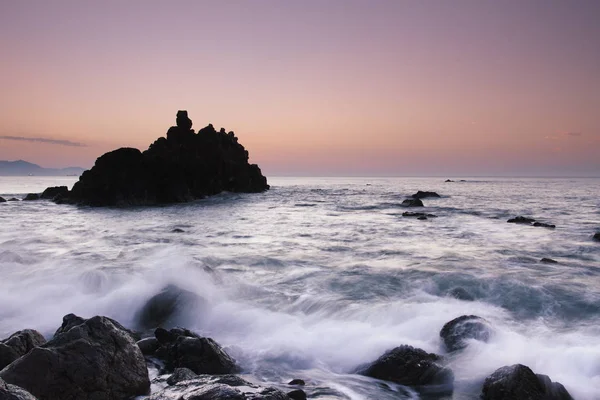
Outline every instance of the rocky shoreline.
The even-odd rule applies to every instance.
[[[176,327],[167,330],[161,327],[140,333],[130,330],[111,318],[99,316],[86,319],[68,313],[49,342],[39,332],[30,329],[19,331],[0,342],[0,400],[68,400],[127,399],[146,395],[151,400],[195,399],[210,400],[283,400],[287,399],[302,400],[311,397],[311,386],[300,379],[279,383],[278,387],[259,385],[241,377],[244,369],[215,341],[184,328]],[[373,385],[380,385],[386,381],[406,386],[430,399],[445,398],[452,395],[455,377],[448,361],[452,354],[461,351],[475,341],[487,342],[493,334],[493,327],[489,322],[477,316],[469,315],[459,317],[445,324],[440,331],[440,338],[446,349],[446,354],[440,355],[402,344],[388,351],[372,362],[348,372],[374,378]],[[486,378],[481,387],[481,399],[486,400],[568,400],[572,398],[563,386],[544,375],[536,374],[523,364],[501,367]],[[173,310],[174,298],[158,294],[148,302],[168,320]],[[178,287],[170,287],[166,293],[175,293]]]

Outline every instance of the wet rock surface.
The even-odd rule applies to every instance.
[[[169,129],[166,136],[158,139],[144,152],[131,148],[121,148],[105,154],[98,158],[92,169],[84,172],[68,194],[61,194],[58,202],[97,206],[137,206],[187,202],[226,191],[254,193],[265,191],[270,187],[257,164],[249,164],[248,152],[240,143],[233,132],[217,131],[211,124],[195,133],[191,128],[192,122],[185,111],[178,111],[176,120],[177,124]]]
[[[142,354],[129,332],[122,329],[109,318],[98,316],[85,320],[80,325],[75,325],[75,321],[81,321],[79,317],[73,316],[66,319],[67,324],[59,329],[59,333],[50,341],[34,349],[8,366],[0,372],[0,377],[8,383],[22,387],[41,400],[69,400],[73,399],[90,400],[100,398],[110,400],[122,399],[147,394],[150,386],[146,364]]]
[[[44,337],[39,332],[29,329],[16,332],[0,342],[0,371],[2,369],[17,359],[31,351],[35,347],[43,345],[46,341]]]
[[[402,206],[407,207],[422,207],[424,206],[423,203],[420,199],[405,199],[401,204]]]
[[[367,376],[374,378],[398,383],[402,385],[414,387],[420,390],[435,392],[447,392],[452,391],[454,376],[453,372],[448,368],[443,366],[443,358],[433,353],[428,353],[423,350],[406,345],[402,345],[387,352],[369,365],[359,369],[358,373]]]
[[[0,378],[0,400],[37,400],[35,397],[25,390],[19,387],[14,385],[8,384]]]
[[[440,335],[448,352],[452,352],[460,350],[464,348],[468,345],[467,340],[472,339],[487,342],[491,335],[491,328],[488,322],[483,318],[473,315],[465,315],[454,319],[445,324],[441,330]]]
[[[493,374],[486,378],[482,389],[481,400],[572,400],[571,396],[561,383],[556,382],[552,382],[548,376],[534,373],[531,369],[526,366],[519,364],[507,366],[498,369]]]

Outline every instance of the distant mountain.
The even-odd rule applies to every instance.
[[[67,176],[71,175],[80,176],[85,169],[78,167],[71,167],[59,169],[53,168],[44,168],[38,165],[21,160],[15,161],[4,161],[0,160],[0,176],[27,176],[31,175],[36,176]]]

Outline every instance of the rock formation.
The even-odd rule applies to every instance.
[[[248,164],[248,153],[238,140],[233,132],[226,133],[224,129],[217,131],[211,124],[195,133],[186,111],[178,111],[176,120],[177,125],[170,128],[165,136],[158,139],[144,152],[131,148],[121,148],[105,154],[98,158],[93,168],[84,172],[71,191],[65,194],[61,192],[55,202],[99,206],[124,206],[151,205],[186,202],[227,191],[255,193],[267,190],[269,186],[259,167],[255,164]]]
[[[9,338],[5,339],[0,342],[0,370],[19,358],[20,357],[30,352],[35,347],[43,345],[46,341],[44,337],[37,331],[29,329],[25,329],[14,333]]]
[[[481,395],[481,400],[572,400],[571,396],[561,383],[556,382],[552,382],[548,376],[534,373],[531,369],[526,366],[519,364],[502,367],[497,370],[491,375],[485,379]]]
[[[491,334],[491,329],[489,323],[483,318],[473,315],[463,315],[445,324],[441,330],[440,335],[446,347],[447,351],[451,352],[463,349],[467,346],[467,340],[472,339],[487,342]]]
[[[428,197],[440,198],[441,196],[435,192],[431,191],[420,191],[419,189],[419,191],[411,196],[413,198],[417,199],[430,198]]]
[[[535,219],[527,217],[519,216],[516,217],[508,220],[506,222],[511,223],[522,224],[537,227],[543,227],[553,229],[557,227],[553,224],[550,224],[537,221]]]

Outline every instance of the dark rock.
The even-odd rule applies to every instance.
[[[540,227],[551,228],[553,229],[557,227],[553,224],[549,224],[540,222],[534,222],[533,225],[535,227]]]
[[[307,398],[306,394],[303,390],[299,389],[288,392],[287,395],[288,397],[294,400],[306,400]]]
[[[421,220],[426,220],[429,219],[425,216],[420,216],[416,219]]]
[[[442,357],[432,353],[428,353],[420,349],[407,345],[403,345],[387,352],[378,359],[366,367],[359,370],[359,374],[379,379],[398,383],[402,385],[415,387],[419,389],[429,386],[432,391],[440,391],[444,392],[451,391],[453,386],[454,378],[453,372],[448,368],[441,365],[442,361]]]
[[[572,398],[564,386],[557,382],[552,382],[549,377],[542,375],[536,375],[529,367],[519,364],[502,367],[497,370],[491,375],[485,379],[481,396],[481,400],[572,400]]]
[[[0,400],[37,400],[33,395],[21,388],[17,386],[5,383],[0,377]]]
[[[182,328],[175,328],[168,331],[161,328],[155,329],[155,335],[161,346],[155,353],[156,357],[164,361],[166,371],[172,371],[177,368],[187,368],[198,374],[227,374],[239,372],[239,368],[235,362],[213,339],[201,337],[194,333]]]
[[[176,228],[171,231],[173,233],[182,233],[186,232],[184,230],[179,228]]]
[[[55,337],[60,334],[68,332],[72,328],[80,325],[86,322],[87,320],[76,315],[71,313],[64,316],[62,324],[57,330],[54,335]],[[116,327],[120,330],[126,332],[131,338],[135,343],[141,339],[140,335],[124,327],[120,323],[113,319],[106,317],[101,317],[108,320]]]
[[[468,291],[461,287],[457,287],[452,289],[448,292],[448,295],[457,299],[467,301],[474,301],[475,299],[473,295],[468,292]]]
[[[444,182],[454,182],[454,180],[448,179]]]
[[[303,386],[305,385],[305,381],[301,379],[294,379],[287,384],[289,385],[296,385]]]
[[[44,337],[39,332],[29,329],[16,332],[8,338],[1,341],[0,344],[0,370],[1,370],[8,365],[20,357],[30,352],[35,347],[43,345],[46,341]]]
[[[593,236],[593,239],[599,241],[600,241],[600,232],[596,232]]]
[[[108,400],[124,399],[148,393],[150,386],[146,364],[143,355],[128,331],[123,330],[109,318],[96,316],[76,326],[71,326],[69,330],[64,330],[47,343],[34,349],[8,366],[0,372],[0,377],[8,383],[14,384],[23,388],[42,400],[63,400],[70,399],[93,400],[100,398]],[[67,320],[73,322],[74,317]]]
[[[206,301],[194,293],[183,289],[170,283],[157,294],[150,298],[142,308],[136,315],[136,322],[139,327],[144,330],[151,329],[158,327],[172,327],[180,323],[185,322],[185,317],[189,315],[197,315],[197,309],[205,305]]]
[[[154,355],[156,351],[160,346],[160,342],[154,337],[149,337],[140,340],[136,343],[140,349],[143,355],[148,356]]]
[[[40,198],[39,194],[31,193],[29,194],[27,194],[25,198],[22,200],[26,201],[30,201],[39,200]]]
[[[517,217],[510,219],[507,221],[508,223],[527,224],[531,224],[535,222],[535,219],[530,218],[521,216],[517,216]]]
[[[171,400],[175,399],[180,400],[289,400],[289,397],[283,392],[275,388],[257,386],[235,375],[223,375],[219,376],[205,375],[198,375],[190,380],[183,380],[175,383],[161,391],[152,395],[148,400]]]
[[[487,342],[491,334],[491,329],[488,322],[484,319],[480,317],[472,315],[463,315],[445,324],[441,330],[440,335],[448,352],[453,352],[465,348],[468,344],[465,340],[472,339]]]
[[[186,380],[190,380],[198,377],[198,374],[194,373],[194,372],[187,368],[176,368],[173,373],[167,380],[167,384],[170,385],[174,385],[178,383]]]
[[[424,213],[416,212],[410,212],[406,211],[408,212],[403,212],[402,216],[405,217],[414,217],[418,218],[422,217],[431,218],[436,218],[437,216],[433,214]]]
[[[67,196],[62,196],[60,201],[95,206],[126,206],[151,205],[186,202],[227,191],[254,193],[265,191],[270,188],[258,165],[248,163],[248,153],[238,141],[233,133],[217,132],[211,124],[196,134],[191,128],[192,124],[185,111],[179,111],[177,118],[177,126],[171,127],[167,133],[167,138],[159,138],[144,152],[131,148],[122,148],[105,154],[98,158],[93,168],[84,172]]]
[[[423,204],[421,200],[419,199],[407,199],[402,202],[402,206],[409,207],[423,207]]]
[[[53,199],[58,196],[67,196],[69,192],[68,187],[66,186],[57,186],[55,187],[49,187],[45,189],[41,196],[42,199]]]
[[[435,192],[429,191],[420,191],[419,189],[419,191],[411,196],[413,198],[417,199],[421,199],[431,197],[440,198],[441,196]]]
[[[21,201],[18,199],[13,197],[13,198],[8,199],[8,201]]]
[[[558,263],[557,261],[550,258],[543,258],[539,261],[543,263],[553,264],[557,264]]]
[[[7,200],[6,200],[2,197],[0,197],[0,203],[7,202]]]

